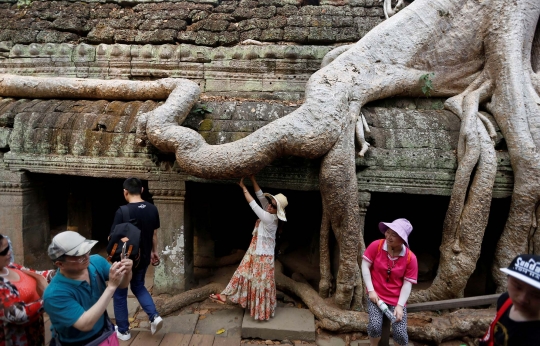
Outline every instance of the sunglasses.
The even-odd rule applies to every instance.
[[[272,202],[270,198],[267,198],[268,203],[272,206],[273,209],[277,209],[277,206],[274,204]]]
[[[9,244],[4,250],[0,252],[0,256],[6,256],[9,252],[10,248]]]

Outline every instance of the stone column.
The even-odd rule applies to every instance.
[[[2,234],[9,236],[12,241],[15,258],[15,262],[38,269],[43,268],[50,268],[50,262],[47,255],[47,249],[49,242],[49,222],[48,207],[42,185],[36,182],[31,182],[25,172],[14,172],[3,170],[0,173],[0,222]]]
[[[168,293],[175,294],[183,292],[189,289],[193,282],[193,234],[186,221],[185,200],[185,180],[180,180],[179,175],[161,175],[159,181],[149,181],[149,191],[153,196],[154,203],[159,210],[161,227],[158,232],[158,249],[162,263],[157,266],[154,275],[154,294]]]

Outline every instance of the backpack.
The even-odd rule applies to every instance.
[[[136,225],[136,220],[130,220],[129,215],[129,210],[127,205],[125,205],[120,207],[123,217],[123,223],[117,224],[111,232],[109,238],[109,242],[107,246],[107,252],[108,256],[107,259],[110,263],[120,261],[121,259],[121,254],[125,242],[126,244],[126,254],[133,262],[133,268],[137,267],[140,261],[140,246],[139,248],[141,231]]]

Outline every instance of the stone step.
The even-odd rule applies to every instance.
[[[314,315],[308,309],[290,308],[284,308],[278,307],[275,312],[275,316],[268,321],[257,321],[252,318],[246,309],[242,323],[242,338],[259,338],[265,340],[294,340],[315,341],[316,335]]]

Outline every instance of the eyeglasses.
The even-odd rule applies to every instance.
[[[10,249],[10,248],[9,244],[5,249],[0,252],[0,256],[5,256],[9,253]]]
[[[75,260],[70,260],[66,258],[65,260],[66,262],[79,263],[83,263],[88,260],[90,253],[91,252],[87,252],[87,253],[81,256],[73,256],[79,258]]]

